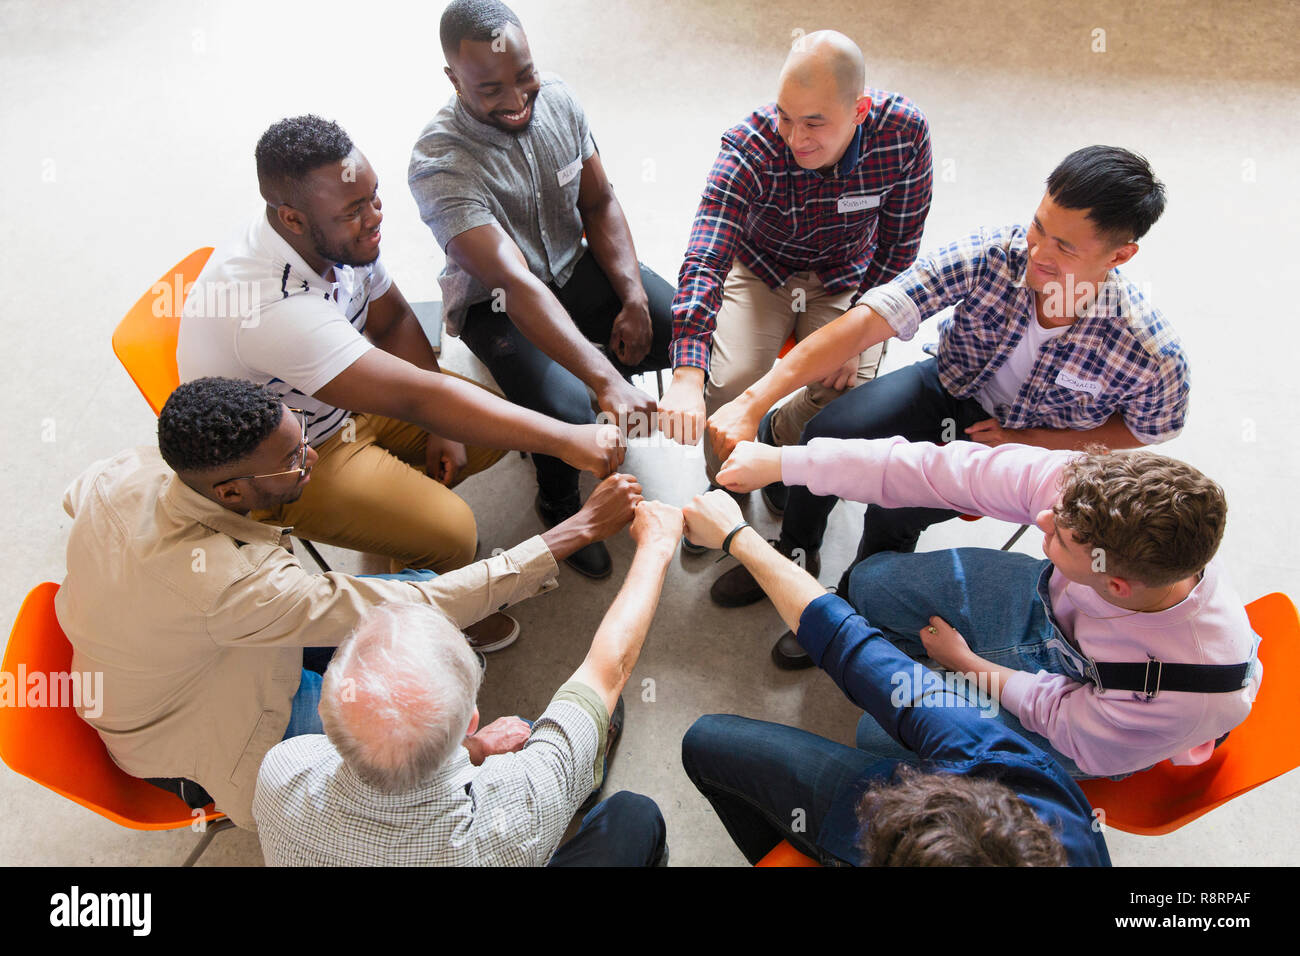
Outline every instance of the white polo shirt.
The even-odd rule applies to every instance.
[[[243,237],[215,250],[187,298],[180,324],[177,357],[181,382],[209,376],[243,379],[266,385],[289,405],[308,411],[308,439],[317,446],[341,427],[350,413],[311,397],[374,346],[363,335],[370,302],[384,295],[393,284],[381,260],[359,267],[334,264],[330,279],[315,273],[269,223],[263,207]]]

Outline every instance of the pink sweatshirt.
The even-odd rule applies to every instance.
[[[1060,472],[1075,453],[1014,444],[991,448],[963,440],[940,446],[897,438],[873,440],[814,439],[808,446],[786,446],[782,454],[782,480],[789,485],[806,485],[811,492],[889,507],[940,507],[1027,524],[1058,501]],[[1058,674],[1018,672],[1002,687],[1001,702],[1027,729],[1041,734],[1088,773],[1107,776],[1140,770],[1169,757],[1176,764],[1202,763],[1213,753],[1213,741],[1245,720],[1258,689],[1263,667],[1257,662],[1248,685],[1233,693],[1161,692],[1149,702],[1138,691],[1101,691]],[[1112,662],[1145,661],[1149,655],[1170,663],[1237,664],[1249,659],[1255,639],[1242,603],[1216,559],[1188,597],[1177,605],[1161,612],[1130,614],[1102,599],[1092,588],[1069,581],[1056,569],[1050,579],[1051,606],[1064,632],[1089,658]]]

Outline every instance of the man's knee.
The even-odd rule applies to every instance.
[[[717,751],[720,747],[724,747],[728,727],[732,725],[736,719],[735,715],[719,714],[707,714],[700,717],[692,724],[683,737],[681,745],[683,766],[688,776],[694,781],[699,762]]]
[[[466,566],[475,560],[478,544],[476,523],[472,510],[458,495],[439,495],[439,499],[423,516],[426,527],[419,539],[426,549],[402,559],[407,567],[415,569],[429,569],[441,574]]]
[[[910,556],[893,552],[882,552],[870,556],[859,562],[851,569],[849,581],[849,598],[856,611],[869,622],[873,623],[873,614],[877,615],[887,605],[891,603],[891,596],[897,589],[900,571],[899,564]]]
[[[619,791],[604,800],[589,813],[584,825],[601,824],[617,837],[618,841],[636,859],[627,859],[627,864],[651,865],[656,861],[666,840],[666,824],[657,803],[647,796],[629,791]]]

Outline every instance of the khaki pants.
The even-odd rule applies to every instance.
[[[252,512],[252,518],[278,525],[292,525],[295,533],[311,541],[389,557],[394,572],[407,567],[445,573],[473,562],[477,547],[477,527],[471,509],[457,494],[424,474],[427,432],[416,425],[376,415],[353,415],[354,430],[345,425],[317,448],[318,460],[300,499],[271,512]],[[466,446],[467,462],[453,484],[493,465],[505,455],[505,451]]]
[[[853,292],[827,293],[814,273],[796,273],[775,291],[737,260],[726,277],[716,323],[705,390],[706,413],[711,416],[769,371],[792,332],[798,342],[847,311]],[[771,424],[776,445],[797,444],[805,425],[814,415],[845,391],[835,391],[817,382],[802,388],[775,411]],[[875,378],[883,353],[883,343],[861,353],[855,387]],[[713,482],[720,464],[706,439],[704,443],[707,475]]]

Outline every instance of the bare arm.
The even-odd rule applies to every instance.
[[[964,430],[968,439],[991,447],[1012,442],[1059,450],[1082,450],[1093,443],[1100,443],[1112,449],[1139,447],[1143,444],[1131,431],[1124,422],[1122,414],[1117,412],[1102,425],[1095,428],[1080,430],[1046,428],[1008,429],[1001,427],[996,419],[989,419],[976,423]]]
[[[377,347],[373,348],[314,394],[322,402],[355,411],[378,414],[414,423],[437,435],[488,447],[551,454],[602,478],[617,468],[625,456],[614,425],[570,425],[510,403],[488,391],[454,377],[422,369]]]
[[[754,440],[761,417],[782,398],[803,386],[827,378],[851,357],[893,336],[894,330],[883,317],[865,305],[858,305],[807,337],[752,386],[734,400],[718,410],[708,422],[709,437],[719,458],[725,461],[738,442]]]
[[[626,383],[604,355],[584,337],[547,286],[531,273],[518,247],[495,222],[468,230],[452,239],[447,246],[447,256],[488,289],[501,290],[509,318],[533,344],[592,389],[602,410],[616,417],[620,407],[649,414],[653,409],[653,401],[644,393]]]
[[[436,356],[413,310],[397,286],[393,284],[385,294],[369,303],[365,332],[366,337],[377,347],[410,363],[419,368],[436,372],[440,370]]]
[[[612,713],[636,663],[658,603],[668,565],[674,555],[682,529],[682,515],[679,509],[657,501],[642,501],[637,505],[631,534],[637,543],[637,551],[623,585],[599,627],[586,657],[570,679],[586,684],[597,692],[605,702],[608,712]]]
[[[733,537],[729,549],[732,556],[738,559],[755,578],[791,630],[797,633],[802,613],[810,603],[826,593],[826,589],[810,574],[771,547],[758,531],[747,526]],[[698,496],[683,509],[688,540],[713,549],[721,547],[727,534],[744,520],[738,505],[725,491],[717,490]]]
[[[652,346],[653,333],[647,297],[641,280],[639,263],[626,217],[608,180],[598,153],[593,153],[583,164],[577,204],[591,252],[618,296],[622,307],[613,324],[609,348],[625,365],[636,366],[643,360]]]

